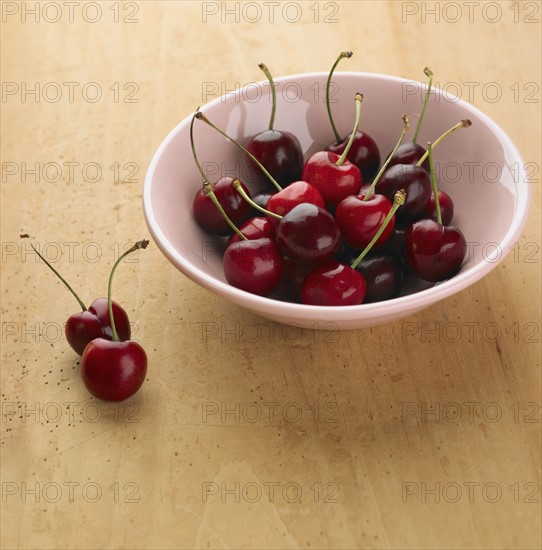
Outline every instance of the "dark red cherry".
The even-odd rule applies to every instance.
[[[443,225],[448,226],[452,221],[454,213],[454,204],[452,198],[446,193],[442,191],[438,191],[438,194]],[[436,205],[434,195],[431,195],[426,206],[419,215],[420,219],[428,218],[437,221]]]
[[[87,345],[82,356],[80,369],[83,382],[90,393],[100,399],[111,401],[122,401],[132,396],[139,390],[145,379],[147,368],[147,357],[143,348],[136,341],[112,341],[101,338],[97,338]]]
[[[392,157],[388,166],[393,166],[399,164],[412,165],[416,165],[425,154],[427,150],[417,143],[409,142],[408,143],[404,143],[399,146],[396,152]],[[429,173],[429,163],[427,157],[421,166]]]
[[[266,237],[254,240],[241,240],[228,246],[224,255],[223,264],[225,277],[229,284],[251,293],[263,296],[267,296],[276,290],[280,282],[282,274],[282,260],[277,245],[272,239]]]
[[[302,286],[301,293],[302,302],[309,305],[332,306],[339,306],[358,305],[362,303],[365,296],[366,286],[364,278],[359,272],[347,265],[334,261],[329,261],[311,270],[305,279]]]
[[[376,252],[374,255],[365,257],[355,268],[362,274],[366,284],[366,294],[364,303],[369,303],[387,300],[398,296],[402,287],[403,277],[403,272],[399,260],[389,255]]]
[[[265,237],[274,239],[275,233],[275,225],[266,218],[262,217],[256,217],[248,219],[242,226],[238,227],[242,234],[249,240],[254,240]],[[242,240],[240,236],[236,233],[233,233],[229,238],[227,242],[227,246],[231,245],[231,244]]]
[[[303,203],[296,206],[278,222],[276,235],[277,243],[284,254],[294,260],[310,262],[321,261],[331,258],[340,245],[340,232],[332,215],[325,209],[316,205],[308,203]]]
[[[466,241],[462,233],[457,227],[451,226],[446,227],[431,219],[425,219],[416,222],[410,227],[406,235],[405,248],[408,261],[414,272],[421,279],[431,282],[437,282],[450,278],[459,271],[466,254],[467,248]]]
[[[233,222],[238,225],[247,219],[252,213],[252,208],[238,193],[232,186],[233,178],[227,177],[222,177],[216,183],[211,185],[213,191],[223,209]],[[193,210],[194,216],[198,224],[206,231],[210,233],[224,236],[232,234],[232,230],[204,190],[200,189],[196,194],[193,201]],[[243,184],[243,189],[250,195],[248,190]]]
[[[274,193],[268,190],[261,190],[252,196],[252,200],[259,206],[264,209],[268,208],[267,207],[267,203],[269,199]],[[260,211],[253,208],[253,215],[257,217],[262,217],[266,215]]]
[[[386,170],[379,181],[376,186],[376,192],[386,196],[391,202],[397,190],[404,189],[406,193],[406,200],[404,205],[397,212],[397,220],[404,221],[408,221],[412,220],[424,209],[427,204],[432,191],[431,183],[429,174],[424,168],[411,165],[398,164]]]
[[[301,302],[301,290],[303,282],[308,274],[318,263],[301,262],[285,257],[283,259],[283,272],[281,282],[277,291],[278,297],[294,302],[299,303]]]
[[[294,206],[303,203],[310,203],[325,208],[325,204],[321,194],[314,186],[304,181],[297,181],[292,183],[287,187],[271,196],[267,204],[267,210],[284,217]],[[276,218],[270,217],[268,218],[275,225],[279,222]]]
[[[392,204],[385,196],[378,194],[372,194],[365,200],[365,195],[352,195],[342,200],[338,205],[335,212],[336,222],[346,243],[352,247],[362,249],[369,244],[378,231],[392,208]],[[384,244],[392,232],[395,222],[395,217],[393,217],[373,246],[375,248]]]
[[[371,181],[377,173],[380,166],[380,152],[376,143],[371,136],[366,133],[361,131],[357,131],[354,138],[351,148],[347,155],[347,159],[353,164],[356,165],[361,172],[363,181]],[[336,153],[338,155],[342,154],[350,138],[351,132],[345,138],[339,141],[335,141],[328,145],[325,150]]]
[[[106,298],[99,298],[94,300],[87,310],[79,312],[70,316],[66,322],[65,331],[67,341],[74,351],[80,355],[82,355],[85,348],[88,343],[96,338],[112,339],[112,330],[109,317],[108,302]],[[116,302],[112,300],[112,307],[119,340],[123,341],[130,340],[131,334],[131,329],[129,319],[125,310]]]

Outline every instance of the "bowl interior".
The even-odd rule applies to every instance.
[[[436,90],[432,93],[418,142],[424,145],[464,118],[472,119],[472,127],[458,131],[434,150],[439,188],[453,196],[455,207],[454,223],[462,230],[470,246],[461,273],[454,278],[468,277],[469,271],[481,268],[487,271],[502,258],[521,229],[528,199],[528,182],[521,157],[502,130],[484,114],[463,101]],[[222,240],[211,237],[198,228],[192,216],[191,206],[194,195],[201,186],[201,178],[192,158],[189,137],[190,115],[178,125],[164,141],[156,154],[147,176],[145,198],[147,219],[158,230],[161,248],[189,276],[201,282],[201,276],[212,282],[225,282],[221,260]],[[352,128],[354,117],[354,97],[357,90],[363,93],[361,128],[376,140],[383,159],[391,151],[402,130],[401,114],[407,113],[411,124],[410,139],[419,118],[425,94],[425,85],[390,76],[361,73],[336,73],[332,90],[332,109],[337,127],[345,136]],[[327,116],[324,91],[327,73],[315,73],[276,79],[277,103],[275,128],[293,132],[300,142],[306,157],[329,144],[334,138]],[[267,128],[271,105],[271,96],[268,84],[260,83],[247,86],[205,105],[202,110],[211,121],[244,144],[255,134]],[[196,121],[194,131],[197,153],[211,182],[222,176],[238,177],[254,192],[258,188],[243,159],[242,153],[231,143],[201,121]],[[440,287],[450,284],[447,280]]]

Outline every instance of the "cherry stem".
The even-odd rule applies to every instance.
[[[331,69],[326,83],[326,105],[329,119],[334,133],[337,141],[341,141],[341,136],[338,131],[335,125],[330,106],[330,101],[329,90],[332,76],[338,63],[344,58],[349,58],[353,56],[353,52],[349,51],[344,51],[346,52],[341,52],[339,56],[336,60]]]
[[[271,74],[267,66],[263,63],[258,65],[260,69],[264,72],[269,81],[271,87],[272,99],[272,107],[270,120],[269,125],[269,130],[273,130],[275,116],[276,108],[276,92],[274,82]]]
[[[351,134],[348,142],[342,154],[335,164],[338,166],[342,166],[347,156],[354,141],[357,131],[359,127],[361,114],[361,103],[363,99],[363,94],[357,92],[355,96],[355,102],[356,112],[354,128]]]
[[[234,188],[241,196],[244,200],[254,208],[259,211],[274,218],[278,219],[282,219],[283,216],[267,210],[256,203],[251,199],[242,187],[241,181],[236,178],[231,182]]]
[[[403,113],[402,118],[404,125],[402,132],[399,139],[396,144],[393,150],[388,157],[375,178],[373,182],[365,194],[363,201],[367,201],[373,193],[379,180],[390,163],[392,158],[401,144],[405,136],[409,129],[409,121],[407,115]]]
[[[432,147],[434,148],[437,146],[445,139],[454,132],[464,127],[468,127],[472,125],[472,122],[468,119],[464,119],[466,120],[462,120],[454,126],[448,130],[433,142]],[[421,166],[428,157],[428,152],[426,151],[422,157],[417,162],[416,166]]]
[[[78,302],[83,311],[87,311],[87,308],[77,294],[73,289],[68,283],[49,262],[34,246],[32,243],[31,246],[34,251],[39,257],[49,268],[64,284],[70,292],[71,292]]]
[[[235,140],[229,136],[223,131],[212,123],[200,110],[195,113],[195,117],[204,122],[210,126],[226,138],[232,142],[253,160],[264,173],[271,182],[277,189],[279,192],[283,189],[278,183],[271,175],[263,166],[254,155],[251,154],[248,150]]]
[[[427,66],[424,70],[424,73],[429,79],[428,85],[423,107],[413,139],[413,143],[416,143],[421,127],[429,100],[432,83],[433,77],[433,73]]]
[[[114,264],[111,271],[108,284],[108,303],[109,315],[112,332],[112,340],[117,341],[119,340],[115,325],[112,307],[112,301],[111,297],[112,291],[112,282],[114,273],[116,269],[122,260],[128,255],[137,250],[147,248],[149,241],[144,239],[135,243],[133,246],[121,255],[119,257]]]
[[[427,148],[429,161],[431,182],[432,187],[434,196],[435,202],[437,221],[442,226],[442,219],[440,205],[440,201],[439,201],[437,184],[436,180],[435,167],[433,155],[433,147],[430,141]]]
[[[370,242],[361,253],[354,261],[351,266],[354,270],[357,266],[370,251],[387,226],[397,210],[401,205],[403,205],[406,199],[406,193],[403,188],[395,193],[394,197],[394,201],[392,207],[378,231]]]
[[[203,184],[208,183],[208,179],[197,157],[195,149],[193,134],[193,129],[194,121],[196,117],[196,113],[199,111],[199,106],[192,118],[190,128],[190,140],[193,157],[196,165],[203,179]]]
[[[225,211],[220,203],[213,190],[212,186],[209,182],[205,182],[203,189],[203,193],[208,196],[229,226],[242,240],[247,240],[246,236],[240,231]],[[238,179],[233,181],[239,181]]]

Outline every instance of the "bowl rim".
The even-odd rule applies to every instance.
[[[208,274],[179,254],[162,231],[154,212],[151,191],[157,166],[164,152],[171,142],[191,121],[192,113],[180,121],[162,141],[153,156],[146,173],[143,188],[143,207],[146,223],[155,243],[172,264],[192,280],[207,289],[220,295],[226,294],[236,303],[256,311],[263,310],[270,314],[292,316],[309,320],[322,319],[347,320],[386,316],[393,313],[423,308],[469,287],[494,269],[510,252],[511,246],[520,236],[527,221],[531,196],[531,184],[521,153],[503,129],[490,117],[468,102],[435,86],[434,91],[452,101],[481,120],[506,148],[513,151],[519,162],[517,180],[522,183],[517,196],[516,209],[512,223],[498,245],[501,252],[499,259],[493,262],[485,258],[462,273],[422,291],[381,302],[347,306],[322,306],[293,303],[253,294],[237,288]],[[335,72],[334,77],[356,77],[402,83],[406,82],[426,86],[423,82],[387,74],[352,71]],[[228,101],[242,101],[242,93],[246,86],[264,85],[267,80],[252,82],[234,91],[230,91],[201,106],[200,111],[205,112],[218,104]],[[274,78],[275,84],[297,80],[328,78],[328,73],[320,71],[294,74]]]

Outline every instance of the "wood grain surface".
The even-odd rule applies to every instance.
[[[324,2],[189,2],[181,1],[97,2],[2,2],[1,44],[2,242],[2,435],[2,548],[447,548],[541,548],[540,325],[541,2],[478,2],[473,3],[376,1]],[[426,64],[436,72],[435,84],[472,102],[500,124],[520,149],[532,175],[533,205],[523,237],[499,267],[471,288],[408,319],[369,330],[334,332],[289,329],[263,320],[204,291],[171,266],[154,244],[118,269],[114,293],[133,321],[134,336],[149,353],[148,378],[140,393],[116,406],[92,399],[81,382],[77,357],[64,341],[63,324],[78,305],[19,237],[27,232],[87,302],[104,295],[112,262],[129,243],[148,235],[142,211],[142,181],[152,155],[167,132],[198,105],[236,87],[263,78],[256,65],[264,60],[277,75],[327,70],[341,49],[356,52],[345,69],[394,74],[417,80]]]

